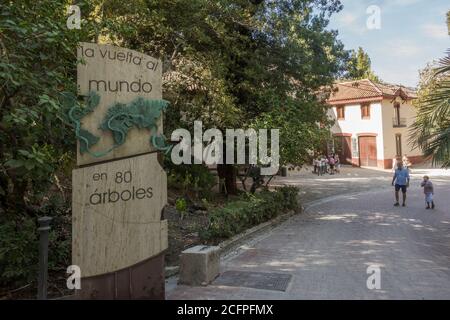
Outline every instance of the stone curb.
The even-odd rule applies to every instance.
[[[297,212],[293,210],[272,219],[263,223],[259,224],[236,235],[231,238],[224,241],[217,245],[220,247],[220,255],[223,256],[237,248],[241,244],[250,238],[252,238],[259,233],[262,233],[277,226],[291,217],[304,211],[304,209],[302,205]]]
[[[166,266],[165,269],[165,278],[168,278],[177,275],[179,272],[179,266]]]

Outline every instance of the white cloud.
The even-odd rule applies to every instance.
[[[419,55],[422,51],[422,47],[419,45],[417,43],[405,40],[393,40],[379,47],[385,55],[394,57],[399,58],[408,58],[413,57]]]
[[[402,14],[403,9],[404,10],[410,10],[412,9],[407,7],[411,6],[418,4],[421,1],[425,1],[423,0],[384,0],[384,1],[380,6],[382,13],[395,13]]]
[[[361,18],[365,18],[365,13],[363,10],[363,14],[356,14],[360,12],[345,12],[343,11],[336,16],[336,26],[339,31],[344,29],[348,32],[357,35],[363,35],[367,31],[364,20]]]
[[[391,6],[406,6],[415,4],[421,1],[422,0],[389,0],[385,3]]]
[[[352,26],[356,21],[357,20],[357,16],[351,13],[345,12],[343,12],[343,13],[339,15],[338,20],[339,23],[345,26]]]
[[[446,25],[444,24],[433,24],[429,23],[431,24],[426,24],[421,26],[421,27],[423,34],[429,37],[437,39],[450,39],[450,37],[448,33],[448,29]]]
[[[382,68],[375,69],[375,73],[384,81],[395,84],[399,84],[407,86],[414,87],[418,85],[419,72],[416,68],[412,67],[410,68],[406,68],[402,65],[397,65],[399,66],[394,66]]]

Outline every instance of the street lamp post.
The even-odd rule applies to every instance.
[[[38,218],[39,227],[38,229],[40,237],[39,238],[39,262],[38,285],[38,291],[37,300],[43,300],[47,299],[47,289],[48,267],[48,247],[49,237],[50,223],[53,218],[46,216]]]

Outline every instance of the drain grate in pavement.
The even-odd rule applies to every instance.
[[[222,274],[214,281],[214,285],[218,285],[240,287],[246,287],[250,288],[270,290],[281,291],[286,291],[288,285],[293,275],[286,274],[274,273],[257,272],[241,271],[227,271]]]

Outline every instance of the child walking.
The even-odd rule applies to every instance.
[[[430,203],[431,205],[431,209],[434,209],[435,207],[434,201],[433,200],[434,188],[432,183],[429,179],[429,177],[425,175],[423,178],[423,180],[421,183],[421,187],[425,188],[424,189],[425,199],[426,205],[427,203],[426,209],[430,209]]]

